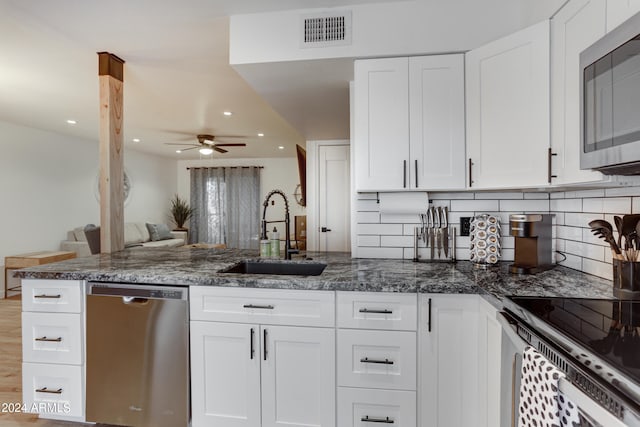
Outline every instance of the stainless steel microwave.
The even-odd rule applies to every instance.
[[[582,52],[580,56],[581,110],[581,135],[582,145],[580,161],[581,169],[596,169],[606,174],[629,175],[640,175],[640,12]]]

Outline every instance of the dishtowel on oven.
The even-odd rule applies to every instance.
[[[558,387],[560,379],[565,377],[565,374],[552,365],[545,357],[532,347],[528,346],[525,350],[523,355],[519,410],[518,415],[519,422],[517,427],[580,427],[580,421],[576,405],[566,399]]]

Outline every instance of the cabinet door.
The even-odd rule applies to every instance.
[[[262,326],[262,427],[286,426],[291,427],[308,427],[315,426],[330,427],[335,425],[335,330],[326,328],[291,327],[281,326]]]
[[[354,149],[355,183],[357,191],[394,190],[401,190],[409,187],[409,143],[408,58],[388,58],[356,61],[354,70],[355,90],[354,100],[355,104],[354,117]]]
[[[545,21],[466,53],[467,127],[467,149],[469,157],[473,163],[471,173],[472,187],[483,188],[515,188],[548,184],[549,113],[549,22]]]
[[[608,33],[636,13],[640,11],[640,0],[607,0],[606,11],[606,29]]]
[[[485,426],[478,419],[478,303],[476,295],[458,295],[424,294],[420,296],[419,357],[419,418],[421,427],[446,426]]]
[[[478,365],[479,401],[478,405],[480,425],[489,426],[500,426],[501,385],[501,356],[502,328],[496,317],[498,312],[492,305],[482,298],[477,298],[478,302]]]
[[[257,427],[261,426],[260,415],[260,352],[259,327],[255,325],[191,321],[191,373],[192,423],[193,427],[205,426],[210,427]]]
[[[459,54],[409,58],[409,90],[410,156],[410,188],[435,190],[442,189],[464,189],[465,183],[464,77],[464,55]]]
[[[580,169],[580,154],[582,145],[580,127],[580,86],[579,77],[581,72],[579,61],[580,52],[600,38],[605,34],[605,0],[571,0],[551,20],[551,79],[552,84],[551,105],[551,140],[552,152],[557,153],[552,159],[552,173],[558,177],[551,180],[553,184],[567,184],[602,180],[603,176],[600,172]]]

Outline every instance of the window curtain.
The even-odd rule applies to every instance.
[[[256,167],[218,167],[214,168],[192,168],[190,172],[191,194],[190,203],[194,210],[190,222],[189,243],[199,243],[226,244],[228,248],[251,249],[258,249],[258,237],[260,230],[260,169]]]

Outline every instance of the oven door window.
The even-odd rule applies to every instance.
[[[584,69],[584,130],[584,152],[589,152],[623,144],[640,141],[640,35],[639,35]]]

